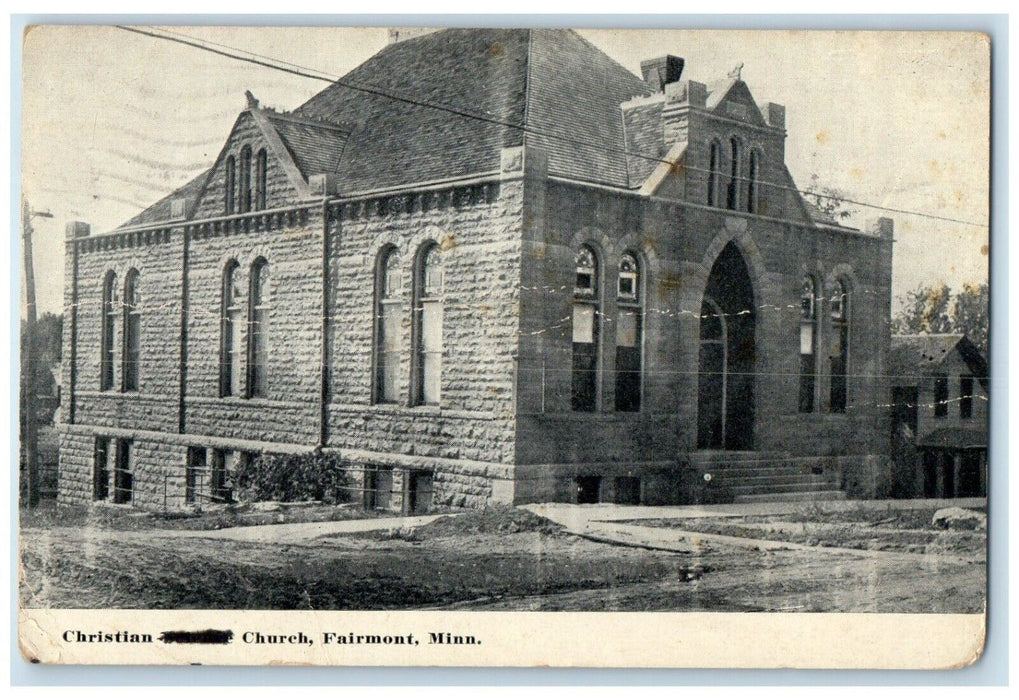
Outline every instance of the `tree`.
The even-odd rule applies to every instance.
[[[931,333],[947,333],[954,332],[954,322],[950,311],[951,291],[946,283],[939,286],[928,286],[922,285],[908,292],[905,296],[905,307],[893,321],[893,331],[902,334]]]
[[[964,284],[962,291],[957,294],[953,311],[955,324],[959,332],[965,333],[981,350],[986,357],[989,347],[989,288],[987,283],[979,284]]]
[[[809,189],[804,195],[805,199],[827,219],[834,223],[838,223],[852,217],[856,212],[846,206],[847,195],[843,191],[833,187],[821,184],[818,173],[811,174]]]
[[[50,395],[54,389],[50,385],[53,379],[59,380],[59,376],[51,378],[45,370],[54,365],[58,365],[61,359],[62,341],[62,314],[56,314],[45,312],[38,318],[34,327],[34,345],[35,355],[33,359],[36,369],[37,395]],[[26,339],[27,323],[21,323],[22,344]]]
[[[967,284],[953,297],[951,290],[946,284],[935,286],[921,285],[904,296],[904,308],[892,321],[893,332],[901,334],[930,333],[963,333],[987,355],[988,347],[989,319],[989,289],[987,283]]]

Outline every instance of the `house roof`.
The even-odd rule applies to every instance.
[[[892,335],[891,342],[889,372],[894,379],[915,379],[937,369],[944,360],[956,348],[986,389],[987,363],[975,345],[963,334],[916,334],[914,335]]]

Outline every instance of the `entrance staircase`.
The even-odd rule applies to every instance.
[[[833,459],[792,457],[789,453],[776,452],[698,451],[688,455],[692,476],[698,483],[698,499],[702,502],[755,502],[845,500],[845,493],[840,489],[841,475]]]

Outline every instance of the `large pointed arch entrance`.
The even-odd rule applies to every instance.
[[[708,278],[701,308],[698,383],[698,424],[697,449],[749,450],[753,448],[754,426],[754,393],[756,358],[756,315],[752,283],[745,260],[736,246],[729,242],[714,263]]]

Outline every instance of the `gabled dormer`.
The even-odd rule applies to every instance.
[[[628,158],[630,186],[646,194],[678,199],[715,208],[795,220],[810,220],[801,198],[785,165],[785,107],[772,103],[758,104],[741,76],[742,65],[722,80],[709,84],[681,79],[684,62],[680,58],[667,56],[642,62],[645,81],[654,92],[651,96],[635,98],[621,105]]]
[[[332,123],[300,117],[264,108],[248,93],[249,107],[240,113],[208,176],[194,212],[195,218],[206,218],[279,208],[332,193],[336,190],[334,178],[350,129]]]

